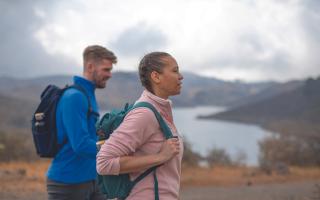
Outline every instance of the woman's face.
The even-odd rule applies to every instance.
[[[158,89],[164,99],[174,95],[180,94],[182,83],[183,76],[180,74],[178,65],[176,61],[173,57],[164,57],[163,60],[166,64],[163,68],[161,73],[159,73],[159,82],[157,85]]]

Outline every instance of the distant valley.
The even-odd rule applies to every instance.
[[[302,85],[304,81],[293,81],[285,83],[269,82],[245,83],[237,81],[233,82],[200,76],[186,72],[184,76],[182,92],[180,95],[172,97],[174,107],[179,107],[207,105],[213,105],[233,108],[234,107],[241,106],[259,101],[275,95],[294,90]],[[0,124],[2,129],[10,127],[17,128],[29,128],[30,119],[33,112],[40,100],[40,95],[43,89],[49,84],[55,84],[61,87],[67,84],[72,84],[72,76],[50,76],[27,79],[18,79],[10,77],[0,77],[0,114],[2,121]],[[132,72],[115,72],[112,78],[108,81],[106,89],[96,91],[98,102],[101,110],[108,110],[114,108],[120,108],[127,102],[132,103],[139,97],[143,89],[136,73]]]
[[[246,83],[237,81],[231,82],[212,78],[204,77],[188,73],[184,75],[182,94],[172,97],[173,107],[214,106],[219,106],[227,108],[226,112],[200,117],[208,120],[215,119],[257,124],[272,131],[297,136],[305,141],[313,141],[308,143],[318,147],[320,135],[320,90],[320,79],[294,80],[285,83],[271,82]],[[0,135],[0,159],[6,160],[23,158],[27,160],[36,159],[31,134],[31,125],[30,121],[37,105],[40,101],[40,95],[44,88],[49,84],[55,84],[63,88],[66,84],[72,84],[72,76],[48,76],[29,79],[18,79],[10,77],[0,77]],[[108,110],[121,107],[127,102],[133,103],[140,95],[143,89],[136,73],[128,72],[115,72],[112,78],[108,81],[106,89],[96,91],[97,100],[101,110]],[[6,148],[6,146],[10,146],[17,145],[21,147],[16,149]]]

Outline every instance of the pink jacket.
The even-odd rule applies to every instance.
[[[160,126],[153,112],[147,108],[136,108],[127,114],[123,122],[114,132],[106,142],[102,146],[97,156],[97,170],[99,174],[118,175],[120,170],[120,164],[119,162],[120,156],[132,155],[136,156],[143,155],[155,154],[159,152],[165,139],[160,129]],[[157,109],[164,119],[174,135],[179,137],[181,152],[163,165],[157,168],[157,175],[159,186],[159,196],[161,200],[175,200],[179,199],[180,180],[181,170],[181,164],[183,152],[183,144],[181,136],[178,133],[173,121],[171,105],[171,101],[160,98],[145,90],[137,102],[145,101],[150,103]],[[152,173],[136,184],[127,199],[129,200],[154,199],[154,179]],[[130,174],[131,181],[144,171],[131,173]]]

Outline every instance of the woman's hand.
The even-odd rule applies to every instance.
[[[167,140],[166,140],[163,145],[159,153],[157,154],[160,156],[163,163],[169,160],[176,155],[179,154],[180,150],[180,146],[179,139],[177,138],[171,138]]]
[[[125,173],[135,172],[145,170],[151,167],[163,164],[164,163],[169,160],[180,152],[180,148],[179,139],[177,138],[172,138],[167,140],[166,140],[161,148],[160,152],[156,154],[153,154],[141,156],[121,156],[120,159],[120,174]]]

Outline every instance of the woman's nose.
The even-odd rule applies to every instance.
[[[180,75],[179,80],[180,80],[184,79],[183,75],[180,73]]]

